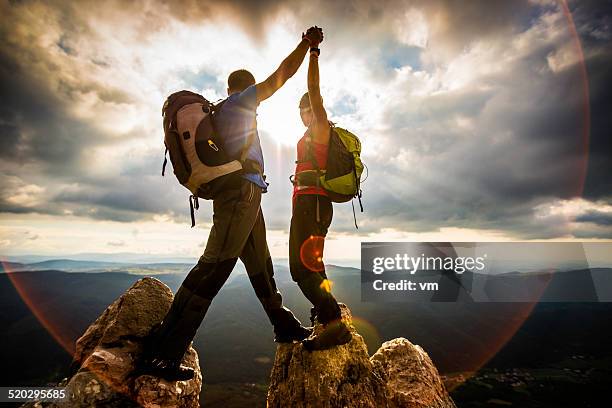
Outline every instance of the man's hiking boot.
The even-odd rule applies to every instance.
[[[142,375],[151,375],[162,378],[168,381],[184,381],[192,379],[195,373],[193,369],[185,366],[181,365],[181,360],[170,360],[155,357],[154,346],[154,338],[160,328],[160,324],[157,324],[146,337],[143,342],[143,352],[137,362],[134,374],[137,376]]]
[[[311,328],[302,326],[300,322],[293,314],[290,310],[285,307],[278,307],[280,308],[275,308],[268,311],[268,315],[274,328],[275,337],[274,341],[278,343],[290,343],[294,341],[301,341],[311,335],[313,329]]]
[[[146,358],[141,361],[136,370],[138,375],[150,375],[162,378],[168,381],[183,381],[190,380],[194,377],[195,373],[193,369],[182,365],[180,361],[172,360],[166,360],[158,358],[150,359]]]
[[[325,326],[322,332],[317,335],[308,338],[302,341],[304,348],[309,351],[324,350],[337,346],[345,344],[351,341],[352,335],[349,329],[342,320],[329,323]]]
[[[290,329],[285,329],[281,331],[277,332],[275,330],[275,337],[274,341],[278,343],[291,343],[295,341],[301,341],[307,338],[311,335],[313,331],[313,327],[306,327],[299,325],[301,326],[296,326]]]

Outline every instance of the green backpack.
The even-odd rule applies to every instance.
[[[332,202],[342,203],[357,198],[359,202],[361,212],[363,212],[361,184],[361,177],[364,167],[360,157],[361,153],[361,143],[358,137],[349,131],[331,124],[330,130],[331,132],[329,143],[327,161],[325,170],[320,170],[312,152],[312,147],[309,143],[307,150],[307,154],[314,167],[318,178],[313,182],[307,182],[306,184],[316,185],[324,188]],[[358,228],[355,213],[353,201],[351,201],[356,228]]]

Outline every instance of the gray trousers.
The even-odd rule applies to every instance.
[[[159,328],[153,334],[153,350],[158,357],[166,359],[182,359],[205,315],[212,300],[226,281],[239,258],[244,264],[251,283],[277,334],[285,330],[290,330],[301,325],[288,308],[282,307],[282,297],[275,284],[272,262],[267,244],[264,218],[260,206],[262,189],[245,179],[239,189],[223,191],[213,202],[213,223],[204,253],[183,282],[176,294],[170,309]]]

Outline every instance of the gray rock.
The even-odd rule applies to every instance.
[[[413,345],[405,339],[395,339],[385,343],[370,359],[364,340],[354,329],[350,312],[346,305],[341,305],[343,320],[350,326],[353,338],[349,343],[329,350],[310,352],[306,351],[300,343],[278,345],[270,380],[267,401],[269,408],[338,408],[349,407],[378,408],[382,407],[439,408],[457,408],[445,389],[437,370],[422,348]],[[322,325],[315,324],[315,334],[322,329]]]
[[[108,307],[77,341],[74,362],[75,373],[61,385],[66,387],[68,399],[57,403],[27,403],[26,407],[42,406],[63,408],[76,407],[199,407],[199,397],[202,381],[197,352],[190,346],[182,363],[194,369],[196,374],[193,380],[170,382],[148,375],[133,376],[135,362],[142,352],[142,340],[149,333],[153,326],[160,322],[170,307],[173,298],[172,291],[164,284],[157,279],[146,277],[138,281],[119,298]]]
[[[413,344],[405,338],[398,338],[385,342],[371,358],[375,371],[386,383],[386,397],[389,407],[440,408],[454,408],[455,404],[448,394],[436,368],[429,356],[420,346]]]

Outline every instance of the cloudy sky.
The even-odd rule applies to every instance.
[[[383,1],[176,1],[131,1],[1,1],[0,54],[0,254],[136,253],[194,257],[202,252],[210,225],[210,203],[200,206],[197,228],[189,229],[188,193],[172,176],[160,177],[163,150],[160,108],[167,94],[180,89],[194,89],[214,101],[226,95],[226,76],[235,69],[246,68],[262,81],[298,43],[302,30],[317,23],[326,34],[320,59],[322,95],[332,120],[360,135],[369,176],[363,185],[365,213],[358,215],[360,230],[354,229],[350,204],[337,205],[327,247],[328,259],[357,259],[361,240],[478,241],[505,240],[612,240],[612,95],[612,4],[604,1]],[[303,132],[296,105],[306,86],[307,61],[285,87],[260,106],[258,120],[270,190],[262,199],[272,256],[286,259],[291,190],[288,180],[295,158],[295,144]]]

